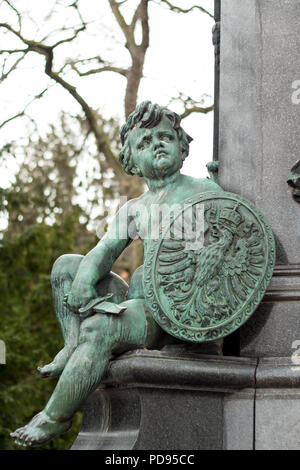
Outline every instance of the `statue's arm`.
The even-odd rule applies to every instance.
[[[80,264],[71,289],[68,299],[68,303],[71,307],[78,308],[86,304],[92,298],[96,297],[95,284],[107,276],[116,260],[131,241],[128,232],[129,223],[132,223],[129,217],[128,203],[122,207],[113,220],[104,236],[98,243],[83,259]]]
[[[81,263],[75,280],[79,279],[84,282],[94,285],[100,280],[108,275],[114,263],[126,247],[130,241],[128,234],[128,226],[127,219],[120,211],[117,215],[104,236],[98,243],[84,258]]]

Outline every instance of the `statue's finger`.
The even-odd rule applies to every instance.
[[[77,313],[78,309],[78,307],[74,305],[70,304],[72,305],[68,304],[69,308],[73,313]]]

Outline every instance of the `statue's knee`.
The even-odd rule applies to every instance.
[[[79,343],[89,343],[96,344],[94,343],[102,344],[105,339],[109,338],[109,332],[105,321],[105,317],[99,315],[95,315],[83,321],[81,325],[80,332]]]
[[[83,255],[71,254],[64,254],[57,259],[54,264],[52,269],[51,276],[51,283],[53,284],[58,279],[70,276],[73,279],[75,276],[78,269],[79,265],[83,258]]]

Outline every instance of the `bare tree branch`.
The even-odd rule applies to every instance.
[[[132,20],[130,26],[133,34],[137,23],[137,21],[141,19],[141,16],[142,2],[141,2],[136,9],[136,10],[132,18]]]
[[[105,164],[107,168],[110,167],[114,170],[116,177],[121,179],[123,175],[121,167],[110,148],[107,136],[98,126],[95,114],[92,109],[78,92],[75,87],[62,78],[58,73],[53,71],[53,51],[56,47],[64,42],[73,40],[70,37],[66,40],[59,41],[52,46],[47,46],[44,44],[24,38],[21,34],[9,25],[5,23],[0,23],[0,26],[8,30],[14,34],[28,46],[28,52],[32,51],[45,56],[46,60],[45,71],[48,76],[70,93],[79,104],[84,112],[87,120],[95,136],[97,145],[99,151],[104,153],[106,160]],[[18,117],[24,116],[26,110],[32,101],[21,111],[21,112],[2,123],[1,128],[10,121]],[[82,29],[83,27],[74,32],[74,37],[76,37]],[[33,101],[37,98],[35,97]]]
[[[45,36],[41,38],[40,42],[44,42],[48,39],[53,35],[54,35],[59,32],[75,31],[74,30],[74,26],[70,27],[65,27],[54,29],[48,34]],[[77,27],[76,29],[78,29]]]
[[[0,23],[0,27],[4,28],[8,30],[18,37],[19,39],[25,43],[26,43],[26,42],[23,37],[22,38],[21,32],[17,31],[8,24],[6,23]]]
[[[186,108],[184,112],[180,115],[182,119],[183,119],[192,114],[193,113],[199,113],[206,114],[210,112],[214,109],[214,105],[213,105],[206,107],[194,106],[190,108]]]
[[[125,37],[126,43],[125,45],[130,54],[132,63],[127,75],[127,85],[125,95],[125,112],[126,118],[134,110],[136,106],[138,90],[143,73],[143,67],[145,59],[145,55],[149,46],[149,29],[148,6],[149,0],[140,0],[140,1],[133,15],[130,26],[126,23],[120,11],[120,3],[117,3],[116,0],[109,0],[110,5],[113,13]],[[138,21],[141,21],[142,31],[142,40],[140,45],[136,44],[134,33]]]
[[[12,28],[9,24],[5,23],[0,23],[0,27],[4,28],[8,30],[18,37],[21,41],[28,45],[31,50],[35,47],[46,49],[53,49],[60,45],[64,43],[73,41],[78,35],[81,32],[85,30],[86,26],[84,25],[83,25],[79,28],[75,30],[74,34],[68,38],[63,39],[57,42],[50,46],[45,45],[40,42],[25,39],[21,34],[21,33]]]
[[[80,27],[81,28],[76,29],[73,35],[68,38],[63,39],[57,42],[50,47],[55,48],[60,45],[64,43],[73,41],[78,35],[78,34],[86,29],[86,25],[85,24]]]
[[[126,23],[121,13],[119,8],[119,4],[114,0],[109,0],[110,5],[113,13],[125,37],[129,43],[132,38],[132,36],[129,25]]]
[[[4,61],[2,69],[1,77],[0,78],[0,82],[3,82],[9,75],[12,71],[16,69],[19,64],[24,58],[26,54],[26,51],[22,56],[18,58],[15,62],[10,68],[7,72],[4,72],[5,67],[6,63],[6,61]]]
[[[86,26],[86,23],[83,18],[78,5],[78,0],[75,0],[73,3],[67,6],[68,7],[74,8],[76,11],[82,24]]]
[[[30,47],[36,44],[41,44],[47,37],[43,39],[39,42],[26,40],[21,33],[21,16],[19,12],[12,6],[8,0],[3,0],[17,13],[19,20],[19,31],[17,31],[10,25],[6,23],[0,23],[0,27],[6,28],[8,30],[18,37],[22,41]],[[78,35],[78,34],[86,29],[86,23],[83,19],[76,1],[68,7],[74,7],[79,17],[81,22],[81,26],[76,28],[72,36],[68,38],[63,39],[50,46],[44,46],[54,48],[62,44],[73,41]],[[72,28],[67,28],[64,30],[71,29]]]
[[[101,66],[103,67],[95,68],[85,71],[80,71],[77,66],[76,62],[70,61],[68,63],[75,72],[81,77],[99,73],[104,72],[114,72],[119,74],[125,77],[126,78],[128,74],[128,70],[111,65],[113,64],[108,64]]]
[[[145,54],[149,46],[149,27],[148,6],[148,0],[141,0],[141,2],[138,8],[140,9],[140,18],[142,26],[142,41],[141,46]]]
[[[206,14],[212,18],[214,18],[214,15],[204,8],[200,6],[196,5],[193,6],[187,9],[184,9],[175,5],[174,5],[168,0],[160,0],[160,3],[163,3],[167,5],[171,11],[175,12],[176,13],[188,13],[193,10],[195,9],[199,9],[202,12]],[[157,1],[153,0],[154,2],[159,4]]]
[[[105,133],[97,124],[97,119],[94,111],[77,91],[76,88],[62,78],[58,73],[54,72],[52,68],[53,62],[53,51],[51,49],[47,51],[45,71],[47,75],[69,92],[81,107],[84,113],[92,131],[95,136],[97,147],[99,152],[103,152],[106,158],[106,164],[105,162],[106,169],[110,167],[112,168],[117,178],[122,179],[123,175],[122,169],[120,164],[111,150],[108,139]],[[44,54],[43,50],[39,53]]]
[[[198,102],[195,100],[189,96],[184,95],[181,91],[178,96],[179,97],[173,98],[169,101],[169,105],[174,102],[176,102],[180,103],[183,107],[184,111],[180,114],[181,119],[183,119],[190,115],[194,113],[199,113],[206,114],[210,112],[214,109],[214,105],[206,106],[204,105],[205,101],[205,98],[209,97],[205,93]]]
[[[98,54],[97,56],[81,59],[76,59],[76,61],[71,61],[69,58],[66,63],[66,64],[73,63],[80,64],[84,65],[91,62],[97,62],[101,64],[105,64],[105,62]]]
[[[28,46],[27,52],[32,51],[45,56],[46,60],[45,71],[47,75],[69,92],[81,107],[84,112],[91,129],[95,136],[97,145],[99,152],[103,152],[106,158],[106,162],[105,163],[106,169],[110,167],[112,168],[117,178],[122,179],[123,173],[120,164],[111,150],[107,137],[104,131],[98,127],[95,113],[92,109],[78,92],[75,87],[62,78],[58,73],[53,71],[53,50],[59,45],[63,43],[72,41],[85,27],[85,25],[75,31],[73,36],[64,40],[59,41],[51,46],[48,46],[44,44],[24,38],[21,33],[17,31],[8,24],[6,23],[0,23],[0,27],[4,28],[16,35],[20,40]],[[13,119],[24,116],[27,107],[31,104],[32,100],[21,112],[5,121],[0,125],[2,127]],[[33,101],[37,98],[35,97]]]
[[[40,99],[48,89],[49,88],[46,88],[32,99],[29,103],[26,104],[22,111],[4,121],[0,124],[0,129],[6,125],[8,123],[13,120],[24,116],[28,107],[37,99]]]
[[[68,64],[79,76],[86,76],[103,72],[108,71],[117,73],[127,78],[128,73],[128,69],[117,67],[112,64],[108,62],[103,60],[100,56],[95,56],[95,57],[83,59],[72,60],[68,60],[60,71],[61,73]],[[101,67],[98,67],[83,71],[78,68],[79,63],[83,66],[92,62],[97,62],[98,64],[102,64]]]
[[[14,54],[15,53],[28,52],[28,48],[24,49],[1,49],[0,51],[0,55],[4,53]]]
[[[55,30],[48,34],[45,38],[38,42],[24,37],[19,23],[19,30],[8,23],[0,23],[0,27],[15,35],[27,47],[0,51],[0,54],[6,52],[10,54],[22,54],[8,70],[2,69],[2,79],[6,78],[18,65],[28,52],[35,52],[45,57],[45,72],[54,82],[64,88],[76,101],[80,106],[84,114],[89,130],[94,135],[103,170],[112,169],[117,180],[125,184],[125,178],[121,167],[110,144],[109,137],[96,112],[63,74],[67,66],[72,69],[81,77],[87,76],[109,71],[117,73],[126,78],[127,82],[125,96],[125,112],[126,118],[135,109],[137,101],[137,95],[140,83],[143,76],[143,69],[146,53],[149,46],[149,25],[148,8],[150,0],[139,0],[129,25],[125,20],[121,10],[127,0],[108,0],[112,12],[123,34],[125,41],[125,45],[130,55],[131,64],[128,69],[116,66],[98,56],[86,59],[68,60],[60,66],[60,70],[54,71],[54,57],[55,49],[60,45],[74,41],[80,33],[86,29],[87,24],[84,20],[79,9],[79,0],[72,1],[68,5],[61,3],[62,7],[75,9],[81,22],[72,28],[63,26],[58,32],[63,33],[68,31],[69,36],[58,40],[51,45],[48,45]],[[214,106],[205,106],[204,100],[197,102],[188,97],[181,95],[180,99],[183,105],[182,117],[186,117],[193,113],[209,113]],[[187,13],[195,9],[199,10],[212,17],[208,11],[197,5],[187,9],[175,6],[168,0],[156,0],[161,6],[162,2],[171,10],[178,13]],[[26,105],[22,111],[1,124],[0,129],[8,122],[19,117],[24,116],[27,108],[39,95]],[[139,44],[135,37],[137,25],[141,26],[142,38]],[[9,3],[13,0],[4,0]]]
[[[89,128],[88,130],[85,134],[83,138],[82,142],[79,148],[77,149],[76,154],[78,157],[81,154],[86,144],[88,138],[91,132],[91,131]]]
[[[18,18],[19,30],[19,32],[21,32],[22,22],[21,16],[19,12],[8,0],[4,0],[4,1],[16,14]]]

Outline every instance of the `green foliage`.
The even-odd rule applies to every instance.
[[[24,425],[45,406],[55,386],[55,380],[51,379],[42,380],[36,371],[37,366],[49,363],[63,345],[61,332],[54,312],[50,282],[50,275],[53,263],[63,253],[86,253],[97,243],[96,237],[87,230],[89,215],[74,202],[75,191],[74,184],[79,144],[70,135],[64,140],[52,129],[45,140],[41,139],[34,143],[29,140],[28,147],[24,148],[24,159],[14,184],[8,190],[0,189],[0,213],[5,214],[8,219],[8,225],[0,240],[0,339],[6,343],[6,365],[0,365],[0,449],[21,449],[14,445],[9,433]],[[69,449],[78,432],[80,421],[80,412],[76,417],[72,431],[48,444],[42,449]],[[5,150],[5,160],[14,149],[13,145]],[[67,131],[67,126],[63,125],[63,130]]]
[[[0,328],[0,338],[5,341],[7,350],[7,364],[0,369],[0,449],[12,449],[17,448],[9,437],[9,433],[29,421],[31,417],[44,407],[55,385],[55,380],[41,380],[36,371],[36,366],[49,363],[62,346],[62,339],[51,300],[50,274],[53,261],[63,253],[76,251],[74,244],[80,225],[78,221],[78,211],[74,210],[71,214],[51,226],[44,223],[36,223],[15,236],[4,237],[0,249],[0,291],[1,305]],[[53,449],[64,449],[69,448],[77,433],[80,419],[76,417],[76,425],[71,432],[57,439],[44,448]],[[94,244],[95,240],[90,239],[90,245]]]

